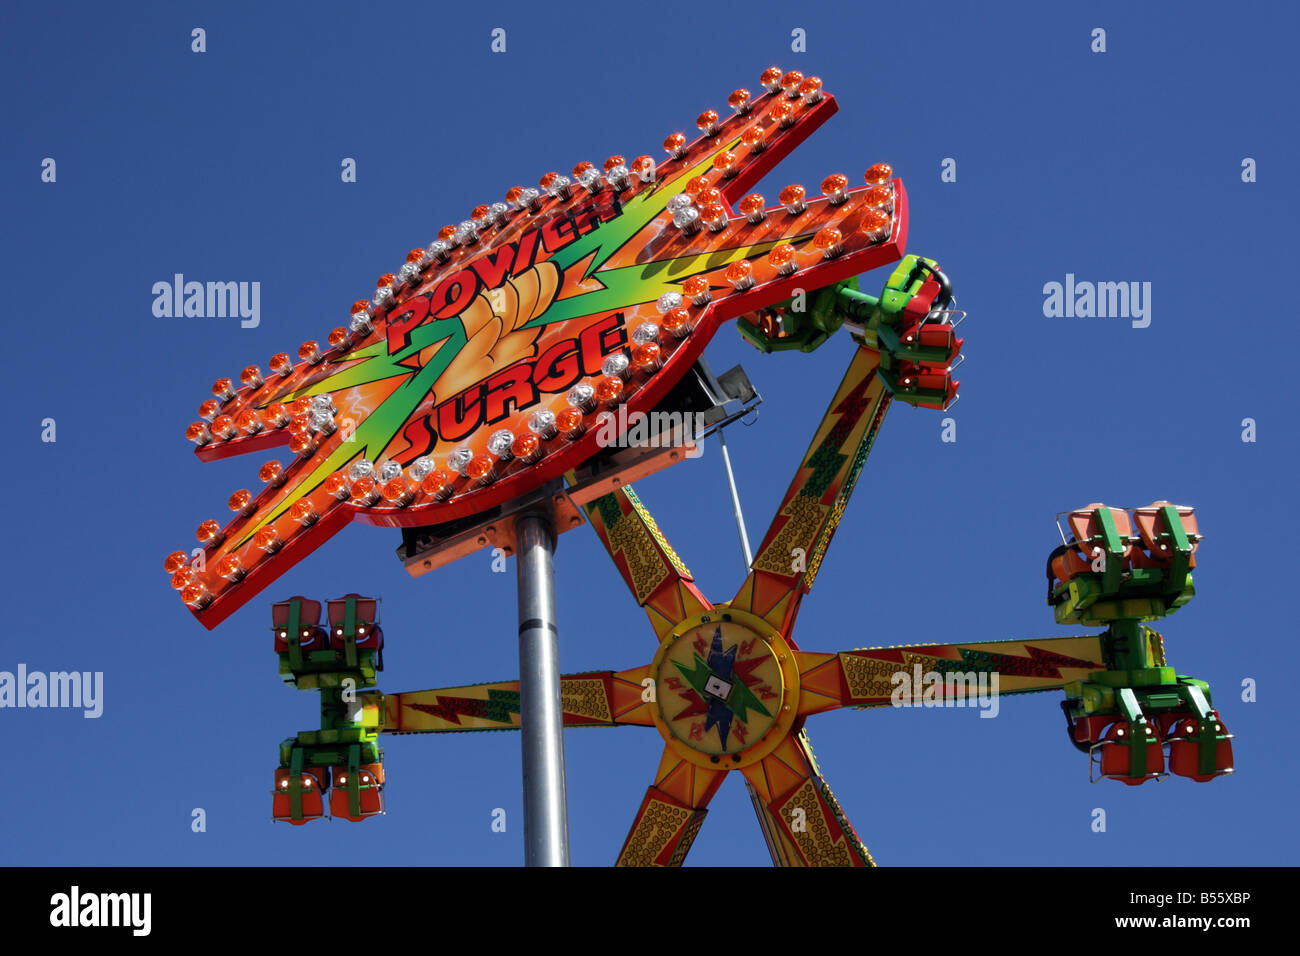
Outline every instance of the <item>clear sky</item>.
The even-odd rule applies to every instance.
[[[325,865],[356,853],[377,864],[517,864],[523,859],[518,738],[508,733],[387,740],[388,816],[360,824],[271,825],[269,792],[280,740],[316,723],[316,699],[280,684],[268,629],[271,600],[359,592],[383,597],[388,692],[516,677],[514,574],[493,574],[485,553],[412,581],[395,558],[396,531],[351,526],[210,634],[194,621],[169,588],[161,564],[237,488],[254,486],[259,457],[200,464],[182,435],[213,380],[323,334],[412,247],[516,183],[616,152],[657,154],[662,140],[773,64],[821,76],[841,110],[759,187],[765,193],[887,160],[911,196],[910,251],[939,258],[969,314],[956,443],[940,442],[940,413],[894,406],[795,631],[804,649],[1063,635],[1044,602],[1043,561],[1057,539],[1052,515],[1096,500],[1134,507],[1162,497],[1196,506],[1204,532],[1194,601],[1160,627],[1178,672],[1207,679],[1235,740],[1238,774],[1200,786],[1179,778],[1135,788],[1088,783],[1087,760],[1067,743],[1057,695],[1005,699],[994,721],[967,710],[840,711],[808,724],[827,781],[880,864],[1285,864],[1297,858],[1293,593],[1296,439],[1289,290],[1296,251],[1295,5],[871,4],[383,4],[5,3],[0,15],[0,185],[7,344],[1,356],[9,449],[0,479],[5,518],[0,669],[103,671],[104,715],[93,721],[74,711],[0,710],[10,764],[0,796],[0,863]],[[765,398],[757,423],[728,431],[751,536],[760,537],[850,356],[846,333],[813,354],[761,355],[723,327],[705,354],[719,372],[741,361]],[[565,737],[573,862],[592,866],[613,861],[663,748],[650,728],[573,730]],[[561,537],[557,557],[564,670],[634,667],[653,656],[653,636],[588,527]],[[704,455],[636,488],[709,596],[729,598],[744,572],[715,444]],[[178,273],[197,280],[261,282],[261,323],[153,316],[151,286]],[[768,860],[741,778],[734,774],[715,799],[689,863],[760,865]],[[1149,327],[1121,318],[1047,318],[1042,287],[1066,278],[1151,283]],[[1094,807],[1107,810],[1107,832],[1091,832]],[[345,157],[357,160],[357,182],[340,181]],[[191,832],[192,809],[206,810],[207,832]],[[506,53],[490,52],[495,27],[506,29]],[[493,809],[507,810],[507,832],[491,831]],[[193,28],[206,30],[206,53],[191,52]],[[1245,679],[1257,681],[1258,702],[1241,701]],[[56,160],[56,182],[41,182],[44,158]],[[40,440],[45,418],[57,421],[56,442]],[[940,181],[945,158],[956,160],[956,182]],[[1106,30],[1106,52],[1092,53],[1094,28]],[[1257,182],[1241,181],[1246,157],[1257,162]],[[806,52],[791,51],[793,29],[806,31]]]

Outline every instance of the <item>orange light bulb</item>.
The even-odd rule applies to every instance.
[[[696,205],[702,207],[706,205],[713,204],[721,202],[721,191],[717,188],[713,186],[707,186],[696,193],[695,200]]]
[[[235,416],[235,424],[243,434],[256,434],[261,431],[261,416],[257,414],[256,408],[244,408],[244,410]]]
[[[511,446],[511,451],[515,458],[526,464],[532,463],[541,457],[541,444],[537,436],[530,432],[516,436]]]
[[[211,422],[210,430],[213,436],[222,440],[226,440],[236,436],[238,434],[234,418],[229,415],[220,415]]]
[[[798,95],[797,90],[798,85],[803,82],[804,76],[799,70],[786,72],[780,79],[780,86],[792,97]]]
[[[761,194],[751,193],[741,200],[738,207],[741,213],[745,215],[749,223],[756,224],[763,222],[767,216],[765,208],[766,200]]]
[[[774,105],[770,112],[771,117],[776,121],[781,129],[789,129],[794,123],[794,119],[795,107],[788,101],[782,101]]]
[[[210,440],[210,434],[208,424],[201,421],[192,423],[188,426],[185,433],[187,439],[200,446],[207,444]]]
[[[760,82],[769,92],[774,92],[780,88],[783,71],[779,67],[773,66],[765,70],[760,77]]]
[[[176,551],[169,554],[166,558],[164,564],[165,572],[170,575],[174,574],[179,570],[187,565],[189,561],[189,555],[183,551]]]
[[[803,98],[807,103],[812,104],[820,102],[823,97],[822,88],[823,83],[819,77],[813,76],[807,76],[796,88],[795,93]]]
[[[825,258],[834,258],[842,252],[842,234],[840,230],[832,226],[825,226],[815,234],[813,241],[814,247],[822,251]]]
[[[622,397],[624,386],[622,379],[616,376],[604,375],[597,379],[595,383],[595,395],[598,402],[608,405],[613,405],[618,403]],[[686,310],[674,310],[683,312]]]
[[[252,495],[250,491],[246,489],[240,489],[233,493],[228,500],[228,505],[231,511],[238,513],[245,512],[249,507],[252,501]]]
[[[830,205],[839,205],[847,199],[848,179],[845,175],[837,173],[828,176],[821,182],[821,191],[827,196]]]
[[[187,604],[197,608],[201,607],[207,603],[210,599],[206,589],[201,583],[194,583],[187,586],[181,593],[182,600]]]
[[[870,186],[860,194],[862,203],[867,208],[880,210],[887,213],[892,212],[893,208],[893,192],[891,187],[886,185]]]
[[[717,112],[711,109],[705,111],[698,116],[696,123],[697,127],[707,136],[711,136],[717,133],[719,128],[718,124],[719,116]]]
[[[327,477],[324,483],[325,493],[339,500],[347,500],[351,493],[347,476],[341,472],[337,472]]]
[[[390,287],[394,284],[396,278],[393,273],[385,273],[379,277],[376,283],[376,288],[380,289]]]
[[[607,173],[615,167],[626,164],[625,158],[617,154],[613,154],[604,161],[603,170]]]
[[[352,483],[352,493],[354,498],[368,505],[376,502],[379,498],[379,493],[376,488],[377,483],[373,476],[366,475]]]
[[[411,496],[407,479],[399,474],[383,483],[381,487],[381,493],[384,499],[394,504],[400,504],[409,501]]]
[[[237,555],[230,554],[223,557],[218,563],[216,569],[218,575],[232,581],[236,581],[242,578],[245,573],[244,569]]]
[[[632,350],[632,362],[639,369],[646,372],[652,372],[658,369],[662,362],[660,345],[652,342],[636,345]]]
[[[682,296],[689,298],[697,305],[704,305],[711,300],[711,289],[709,281],[702,275],[695,275],[686,279],[682,284]]]
[[[666,313],[661,320],[663,328],[676,338],[683,338],[693,330],[693,322],[688,310],[684,308],[677,308]]]
[[[265,463],[259,470],[258,477],[264,483],[269,485],[276,486],[283,483],[284,479],[284,470],[280,462],[275,460],[272,460]]]
[[[872,241],[882,241],[888,238],[892,230],[892,219],[888,214],[878,209],[868,209],[863,216],[859,229]]]
[[[218,544],[222,537],[220,524],[215,520],[209,519],[200,524],[196,532],[196,536],[199,542],[208,545],[213,545]]]
[[[665,139],[663,146],[673,159],[680,159],[685,153],[686,136],[680,132],[674,132]]]
[[[454,489],[454,477],[449,473],[440,469],[436,469],[424,477],[421,483],[421,490],[438,501],[450,496]]]
[[[690,178],[682,191],[687,195],[693,198],[709,186],[707,178],[701,175]]]
[[[496,459],[489,455],[481,455],[473,458],[466,464],[465,469],[466,477],[481,484],[487,484],[496,479]]]
[[[241,383],[251,389],[256,389],[261,387],[265,383],[258,366],[251,365],[242,370],[240,377]]]
[[[742,88],[737,88],[728,98],[728,105],[736,112],[741,115],[748,113],[751,107],[750,104],[751,95],[749,90]]]
[[[711,232],[720,232],[725,228],[728,222],[725,208],[721,203],[714,202],[702,205],[699,211],[700,219]]]
[[[193,569],[187,565],[180,568],[173,573],[170,580],[171,586],[176,590],[182,590],[193,581],[194,575]]]
[[[864,178],[867,185],[882,185],[887,183],[892,179],[893,173],[892,167],[886,163],[877,163],[868,168],[864,174]]]
[[[278,533],[274,527],[266,527],[255,533],[253,540],[254,546],[258,549],[268,553],[272,553],[279,548],[282,542]]]
[[[738,158],[735,153],[728,150],[724,150],[715,156],[712,164],[715,170],[721,172],[724,177],[729,177],[735,175],[738,162]]]
[[[304,498],[295,502],[290,508],[289,513],[291,519],[305,525],[313,523],[318,517],[316,510],[310,499]]]
[[[806,192],[803,186],[799,184],[791,184],[783,189],[778,196],[779,200],[785,207],[788,213],[792,215],[799,215],[806,210],[805,198]]]
[[[762,151],[765,147],[765,134],[763,129],[756,124],[748,127],[741,133],[741,142],[753,153],[757,153]]]
[[[268,364],[271,370],[283,376],[288,376],[292,371],[292,362],[287,353],[282,352],[273,355]]]
[[[261,410],[261,418],[264,425],[268,428],[279,428],[288,423],[289,417],[284,405],[280,403],[273,403]]]
[[[570,406],[557,413],[555,422],[557,430],[570,439],[580,436],[583,430],[583,412],[574,406]]]
[[[752,265],[747,259],[741,259],[729,264],[723,274],[726,279],[738,291],[742,291],[753,286]]]
[[[781,244],[772,248],[768,255],[768,261],[780,275],[788,275],[796,271],[795,256],[795,249],[790,244]]]

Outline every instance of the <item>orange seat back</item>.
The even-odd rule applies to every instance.
[[[319,624],[321,613],[321,602],[309,600],[300,596],[295,596],[286,601],[277,603],[272,605],[273,626],[278,627],[283,627],[288,625],[290,618],[290,604],[294,601],[298,601],[301,605],[299,623],[305,626],[314,626]]]
[[[335,768],[336,785],[331,794],[330,803],[331,815],[354,822],[359,822],[370,816],[383,812],[382,786],[384,782],[384,771],[382,763],[362,764],[359,769],[361,776],[361,788],[359,793],[360,813],[357,817],[350,814],[350,788],[346,768]]]
[[[296,825],[324,816],[323,790],[328,786],[329,775],[328,768],[320,767],[309,767],[301,770],[302,788],[302,819],[292,819],[292,802],[289,783],[292,772],[289,768],[280,768],[275,771],[275,778],[273,802],[273,819],[287,821]]]
[[[1158,540],[1161,536],[1169,534],[1162,509],[1172,503],[1165,501],[1157,501],[1148,506],[1135,510],[1134,517],[1143,545],[1155,562],[1166,564],[1173,555],[1167,542]],[[1194,508],[1183,506],[1175,506],[1184,531],[1189,538],[1192,554],[1189,566],[1195,568],[1195,552],[1199,543],[1199,530]]]
[[[363,622],[375,622],[377,610],[377,600],[350,593],[342,598],[327,601],[329,621],[332,627],[338,627],[344,624],[346,616],[346,606],[347,598],[356,598],[356,620]]]

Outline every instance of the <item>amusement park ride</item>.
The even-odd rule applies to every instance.
[[[561,727],[640,725],[664,738],[663,755],[617,860],[624,865],[680,865],[726,773],[744,775],[770,852],[777,865],[873,865],[821,775],[804,726],[811,714],[900,703],[899,673],[997,675],[999,694],[1062,690],[1070,738],[1100,777],[1136,785],[1171,773],[1203,781],[1232,771],[1231,743],[1205,685],[1166,666],[1162,638],[1147,626],[1190,601],[1199,531],[1193,510],[1161,501],[1132,512],[1095,503],[1071,512],[1048,564],[1048,599],[1058,623],[1105,628],[1100,635],[812,652],[795,643],[794,624],[892,401],[946,410],[958,394],[951,372],[963,346],[949,280],[935,261],[905,253],[908,195],[888,164],[871,165],[857,190],[840,173],[826,177],[817,196],[791,184],[774,207],[750,188],[837,109],[818,78],[772,68],[761,74],[762,92],[734,91],[729,116],[703,112],[697,137],[668,136],[665,159],[612,157],[508,191],[406,258],[327,340],[243,370],[239,385],[221,378],[187,433],[204,461],[287,444],[293,459],[261,466],[262,491],[231,496],[232,522],[205,521],[197,531],[202,550],[167,557],[173,586],[204,627],[214,627],[353,519],[403,530],[399,556],[415,577],[480,548],[497,547],[518,558],[521,680],[389,695],[375,688],[384,650],[378,600],[353,594],[323,603],[296,597],[273,605],[274,640],[284,681],[321,695],[321,727],[283,742],[273,792],[273,818],[299,824],[328,814],[356,822],[383,811],[384,764],[379,735],[520,729],[523,737],[527,861],[567,863]],[[753,558],[739,523],[750,572],[730,601],[708,600],[628,483],[688,458],[691,445],[743,415],[758,399],[740,368],[715,377],[701,354],[720,324],[730,319],[760,351],[814,350],[847,326],[851,361]],[[590,522],[656,636],[645,665],[559,676],[551,557],[556,534]],[[879,297],[858,291],[856,275],[896,262]],[[949,699],[970,695],[971,684],[945,680],[936,691]],[[632,441],[628,424],[649,414],[650,430]]]

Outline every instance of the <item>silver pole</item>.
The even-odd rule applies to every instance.
[[[733,471],[723,431],[719,428],[718,435],[722,457],[732,499],[734,515],[739,535],[747,571],[752,563],[752,555]]]
[[[733,471],[723,431],[719,428],[718,435],[722,457],[732,499],[734,513],[747,572],[752,564],[753,559]],[[765,809],[754,786],[746,779],[746,787],[757,815],[767,848],[774,865],[781,866],[782,862],[775,836],[770,830]]]
[[[518,597],[525,866],[569,866],[566,796],[553,560],[555,537],[551,515],[532,513],[521,516],[516,523]]]

